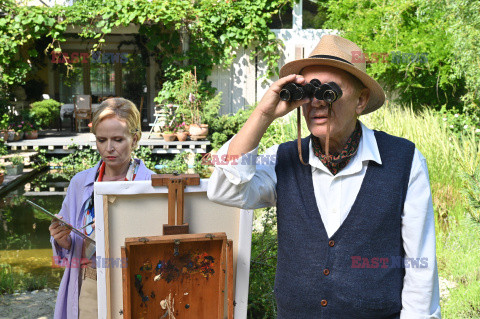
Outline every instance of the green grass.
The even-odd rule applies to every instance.
[[[0,250],[0,294],[10,294],[16,292],[20,292],[36,290],[47,288],[57,289],[64,271],[64,268],[52,268],[52,253],[51,249],[33,249],[29,250]]]

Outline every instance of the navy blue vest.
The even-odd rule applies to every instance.
[[[415,146],[410,141],[375,130],[375,135],[383,165],[370,161],[359,192],[346,219],[332,237],[328,237],[317,206],[312,181],[311,166],[303,166],[299,160],[296,141],[284,143],[279,146],[276,165],[277,187],[278,254],[275,287],[275,293],[277,301],[278,318],[329,318],[398,318],[402,307],[401,294],[403,286],[404,271],[401,260],[404,256],[401,231],[401,217],[407,190]],[[302,139],[302,155],[308,160],[308,148],[310,137]]]

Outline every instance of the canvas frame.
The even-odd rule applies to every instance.
[[[115,235],[115,230],[109,229],[109,224],[116,220],[114,214],[109,213],[109,209],[118,198],[148,198],[158,194],[164,199],[168,194],[168,187],[153,187],[150,181],[137,181],[135,182],[96,182],[94,186],[95,207],[96,217],[97,260],[106,260],[114,256],[110,256],[110,238]],[[251,244],[253,210],[246,210],[224,206],[210,202],[206,196],[208,180],[201,178],[199,186],[185,186],[185,193],[186,206],[190,194],[196,198],[204,196],[205,204],[218,206],[219,211],[238,210],[238,218],[234,226],[238,233],[237,243],[234,239],[234,251],[236,250],[236,257],[234,274],[236,278],[235,283],[235,301],[234,318],[246,318],[247,313]],[[112,314],[110,303],[112,294],[110,290],[112,273],[116,271],[101,265],[97,269],[98,318],[122,318],[116,314]],[[190,233],[195,232],[196,224],[186,218],[190,225]],[[160,228],[157,234],[141,234],[141,236],[162,235]],[[219,231],[217,229],[211,230],[200,228],[201,232]],[[167,206],[165,206],[162,214],[167,217]],[[138,234],[125,237],[134,237]]]

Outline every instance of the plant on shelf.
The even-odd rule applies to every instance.
[[[188,133],[185,128],[186,125],[185,122],[181,122],[183,123],[177,125],[176,130],[176,136],[179,141],[186,141],[188,137]]]
[[[8,141],[17,141],[22,139],[24,134],[23,128],[24,122],[24,121],[19,120],[21,121],[16,121],[10,124],[8,128]]]
[[[160,91],[155,101],[159,103],[165,103],[165,101],[172,101],[179,106],[178,107],[175,112],[177,119],[189,124],[189,131],[191,135],[205,137],[208,133],[208,125],[202,123],[204,109],[208,103],[209,88],[197,80],[196,69],[195,67],[193,73],[189,71],[185,71],[178,80],[164,83],[162,91]]]
[[[175,116],[172,109],[168,106],[165,106],[164,109],[168,109],[167,113],[166,114],[166,118],[164,126],[162,127],[162,131],[163,131],[162,135],[165,141],[174,141],[176,137],[175,132],[176,134],[176,128],[177,128]]]
[[[38,128],[35,122],[29,121],[25,121],[23,125],[23,130],[25,133],[24,139],[34,139],[38,138]]]
[[[18,175],[22,173],[23,171],[24,163],[24,159],[23,157],[19,155],[16,155],[10,158],[10,164],[6,165],[6,175]]]

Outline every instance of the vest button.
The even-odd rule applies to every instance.
[[[327,275],[325,276],[329,275],[330,272],[329,269],[326,269],[323,271],[324,275]]]
[[[321,304],[323,307],[327,306],[327,301],[325,300],[321,300]]]
[[[335,244],[334,240],[330,240],[328,243],[330,247],[333,247]]]

